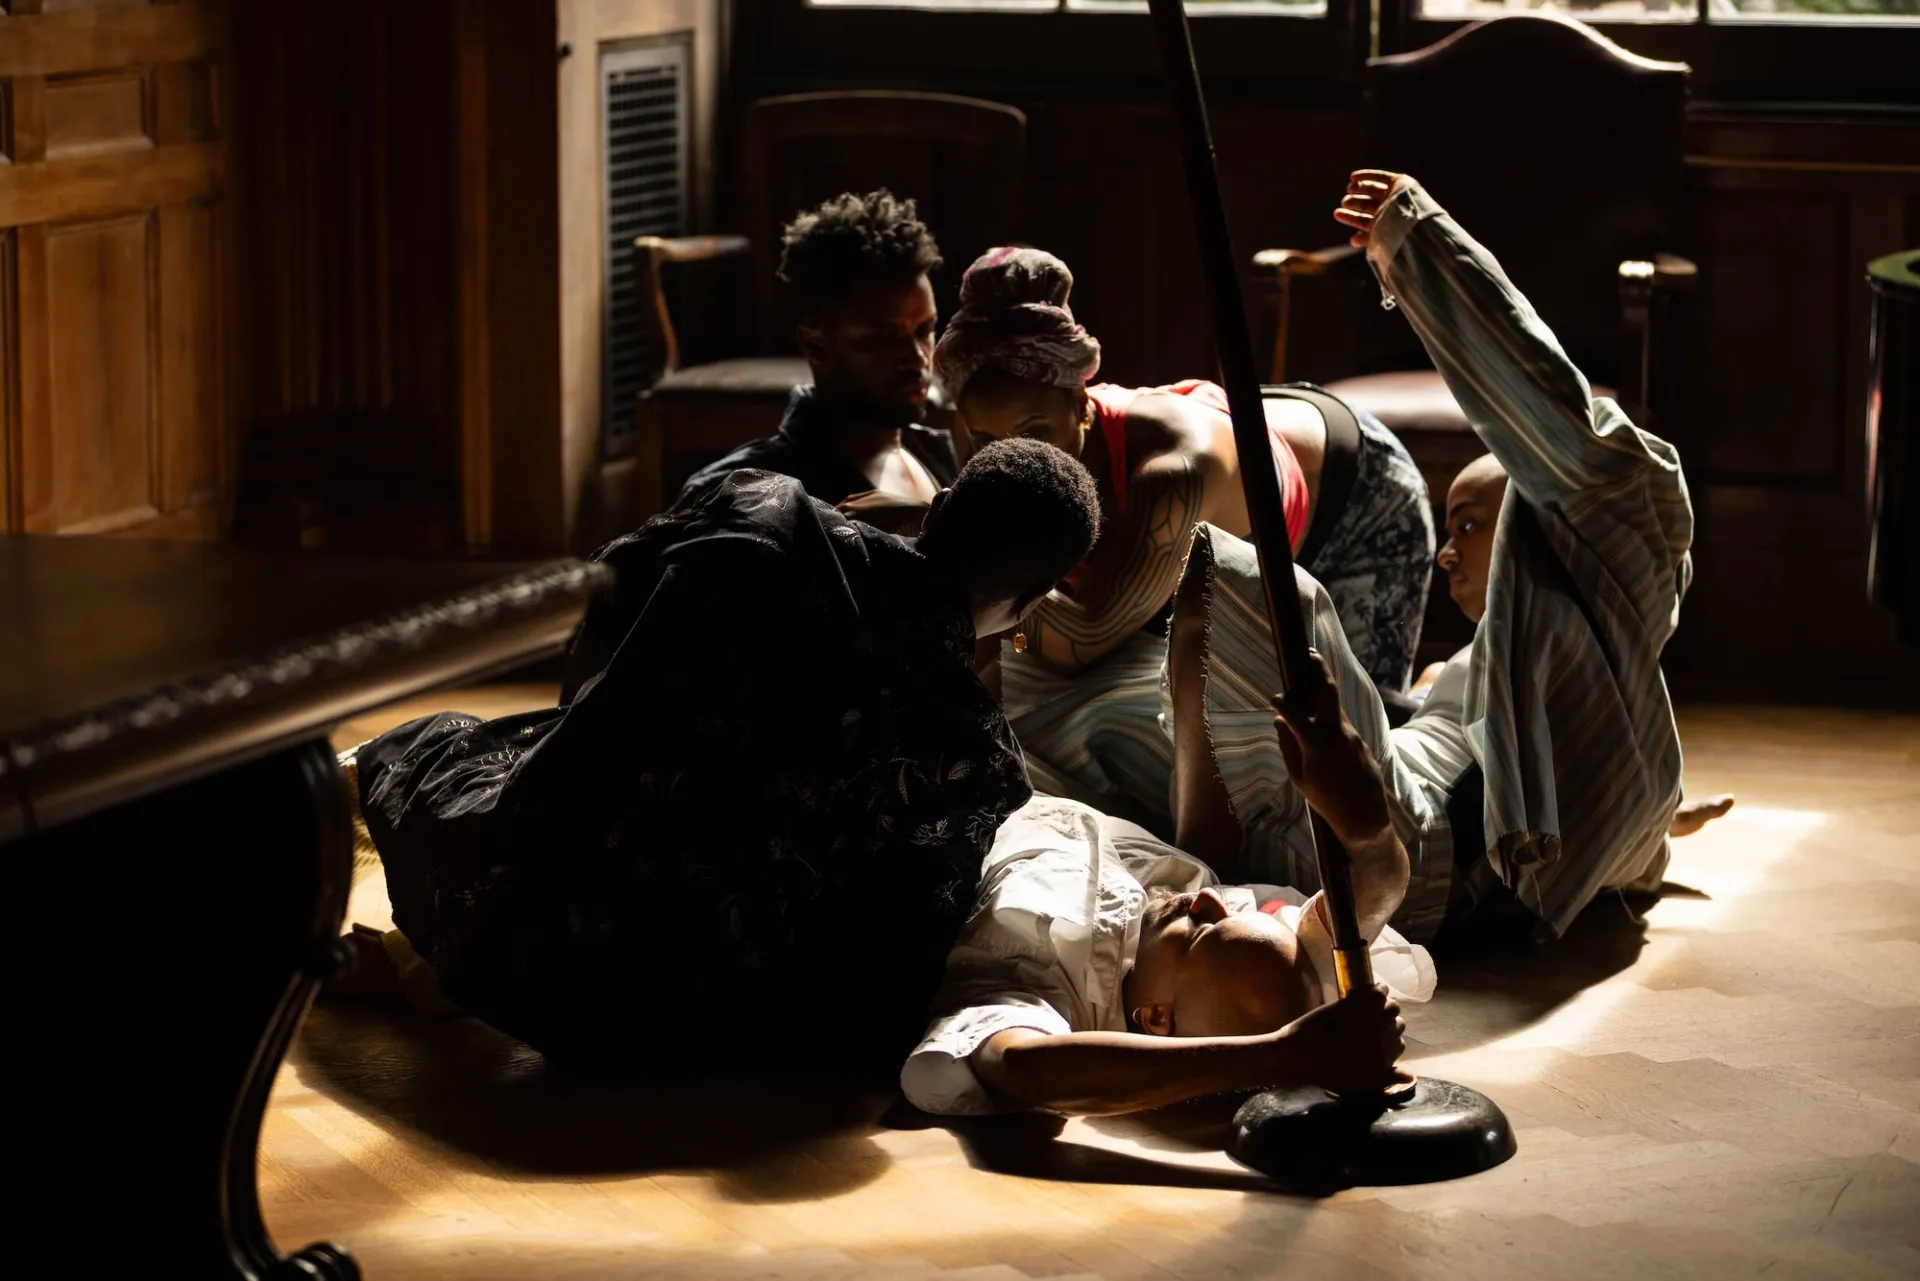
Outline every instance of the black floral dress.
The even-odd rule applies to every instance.
[[[487,722],[448,713],[402,726],[359,750],[362,808],[386,869],[397,923],[458,1003],[505,1030],[553,1053],[648,1055],[691,1041],[709,1049],[795,1044],[796,1035],[889,1049],[917,1033],[953,939],[971,907],[982,859],[1001,820],[1032,794],[1017,745],[995,702],[973,673],[971,620],[962,586],[907,542],[842,517],[787,478],[748,470],[597,553],[619,571],[619,587],[595,604],[575,641],[560,708]]]

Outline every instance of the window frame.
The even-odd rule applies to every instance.
[[[1620,19],[1574,12],[1566,14],[1592,27],[1626,49],[1646,57],[1687,63],[1692,69],[1691,95],[1695,103],[1789,107],[1799,110],[1824,106],[1916,108],[1915,66],[1920,66],[1920,24],[1823,22],[1811,17],[1782,16],[1774,19],[1710,20],[1705,0],[1697,0],[1691,20]],[[1423,48],[1480,18],[1421,18],[1418,0],[1381,0],[1380,53],[1408,52]]]
[[[930,88],[987,95],[1158,84],[1163,76],[1150,18],[1145,10],[1063,9],[1050,12],[969,11],[951,12],[873,7],[813,7],[804,0],[739,0],[730,6],[735,57],[762,91],[865,87]],[[1331,96],[1356,95],[1369,45],[1369,0],[1326,0],[1325,12],[1315,17],[1241,11],[1191,16],[1195,51],[1210,92],[1259,87],[1264,95],[1325,101]]]

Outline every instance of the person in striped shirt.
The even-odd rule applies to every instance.
[[[1366,250],[1387,304],[1407,316],[1491,456],[1464,471],[1449,498],[1449,545],[1442,553],[1456,600],[1479,617],[1474,641],[1428,677],[1421,712],[1390,731],[1377,693],[1352,655],[1326,591],[1304,571],[1295,581],[1316,647],[1332,666],[1346,713],[1380,765],[1412,866],[1407,893],[1393,923],[1410,940],[1432,939],[1443,925],[1497,916],[1520,920],[1538,936],[1558,936],[1597,893],[1659,885],[1680,800],[1681,749],[1659,660],[1691,577],[1692,512],[1679,456],[1673,445],[1635,426],[1612,400],[1599,398],[1498,264],[1412,177],[1368,169],[1354,173],[1336,216]],[[1163,707],[1175,745],[1176,845],[1212,863],[1237,861],[1257,879],[1312,890],[1318,883],[1306,805],[1290,783],[1272,729],[1271,693],[1280,688],[1254,548],[1214,527],[1198,528],[1176,598]]]

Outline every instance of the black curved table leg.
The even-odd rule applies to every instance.
[[[320,1243],[283,1258],[268,1236],[260,1212],[256,1174],[258,1138],[273,1080],[319,983],[341,960],[338,938],[351,878],[351,835],[343,780],[327,742],[314,740],[39,834],[7,848],[26,893],[15,901],[15,974],[25,1019],[12,1053],[25,1069],[27,1100],[45,1121],[27,1139],[27,1172],[44,1172],[37,1194],[52,1222],[78,1220],[79,1229],[58,1234],[70,1266],[89,1275],[356,1281],[360,1269],[343,1250]]]

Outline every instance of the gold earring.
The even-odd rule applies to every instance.
[[[1016,630],[1013,634],[1011,640],[1012,649],[1017,654],[1022,654],[1026,652],[1028,642],[1024,630]]]

